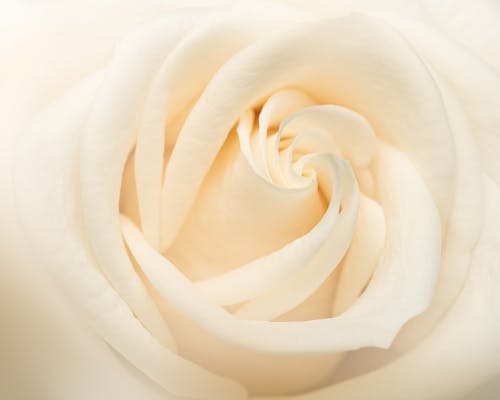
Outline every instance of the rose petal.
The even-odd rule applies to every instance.
[[[454,158],[452,140],[439,94],[426,67],[407,44],[393,29],[370,18],[354,15],[349,17],[299,27],[282,35],[272,35],[264,41],[258,42],[239,53],[224,65],[213,78],[193,109],[180,133],[165,173],[163,208],[170,227],[167,242],[174,238],[195,198],[203,179],[229,132],[242,110],[248,109],[274,90],[291,84],[305,89],[323,103],[337,103],[352,109],[367,117],[379,136],[395,144],[405,152],[416,165],[436,200],[441,216],[445,219],[453,193]],[[241,82],[236,89],[233,82]]]
[[[141,315],[154,337],[134,315],[129,307],[99,271],[89,245],[82,219],[81,203],[79,198],[78,153],[83,127],[96,92],[103,79],[104,74],[100,73],[82,83],[48,108],[41,114],[24,139],[18,155],[15,177],[19,211],[26,231],[43,265],[48,267],[57,281],[61,282],[92,328],[111,346],[145,374],[168,392],[176,395],[204,399],[219,399],[227,394],[237,399],[246,397],[245,390],[238,384],[207,371],[175,354],[175,345],[164,322],[159,315],[149,296],[143,298],[145,307]],[[198,385],[191,385],[194,380]]]
[[[466,280],[470,262],[470,255],[479,235],[484,219],[483,191],[480,177],[482,167],[492,172],[497,161],[489,156],[494,154],[497,127],[496,116],[490,107],[500,106],[493,92],[500,89],[495,76],[482,64],[449,41],[445,40],[435,32],[401,21],[397,27],[404,31],[423,54],[431,59],[433,67],[438,67],[441,72],[433,70],[434,78],[440,90],[453,133],[456,156],[456,186],[454,199],[443,241],[443,252],[438,282],[432,304],[426,312],[406,324],[391,347],[390,351],[381,352],[373,349],[363,350],[349,356],[338,379],[343,379],[364,373],[380,366],[399,356],[414,345],[429,333],[454,301]],[[479,143],[474,143],[474,136],[479,139]],[[489,153],[481,152],[481,148],[486,149]],[[483,138],[492,138],[483,143]]]
[[[350,161],[353,165],[363,167],[367,166],[370,162],[373,156],[375,147],[375,135],[369,123],[360,115],[346,108],[333,105],[317,105],[306,107],[291,115],[283,121],[280,127],[281,136],[286,136],[288,132],[299,132],[305,129],[319,129],[329,134],[344,158]]]
[[[266,142],[269,128],[273,125],[280,125],[281,121],[287,116],[303,108],[314,104],[314,100],[302,91],[294,90],[284,90],[276,93],[269,97],[263,106],[258,118],[258,132],[254,141],[254,154],[257,164],[263,172],[264,176],[271,180],[269,168],[269,160],[267,156],[267,146]]]
[[[475,54],[495,68],[497,72],[500,72],[500,53],[498,52],[497,39],[500,35],[500,29],[498,23],[498,19],[500,15],[500,7],[497,2],[489,0],[479,0],[472,3],[464,1],[456,4],[452,1],[433,2],[435,1],[424,0],[421,4],[425,7],[426,12],[430,14],[432,21],[450,36],[456,39],[465,45],[471,52]]]
[[[324,189],[333,194],[326,211],[321,220],[310,232],[288,244],[277,251],[224,274],[196,284],[197,289],[206,296],[218,304],[224,305],[233,304],[253,298],[279,284],[292,273],[303,267],[308,260],[316,256],[317,251],[322,247],[326,237],[332,232],[337,232],[337,220],[343,188],[342,167],[339,162],[334,161],[335,168],[340,171],[331,171],[329,167],[322,166],[325,170]],[[351,206],[347,203],[346,207]]]
[[[126,218],[122,218],[122,229],[125,240],[138,264],[162,298],[173,307],[208,331],[229,342],[260,351],[276,353],[309,354],[342,351],[368,346],[388,346],[404,322],[426,309],[432,296],[440,259],[440,222],[434,202],[418,174],[407,159],[399,153],[385,145],[379,144],[380,155],[376,164],[378,181],[378,192],[387,216],[387,240],[373,279],[365,292],[353,306],[339,317],[322,320],[298,322],[273,322],[238,320],[224,310],[207,302],[188,279],[180,273],[174,265],[149,246],[140,232]],[[326,332],[336,332],[332,336]]]
[[[473,140],[470,124],[463,110],[444,79],[440,76],[436,76],[449,117],[450,125],[454,133],[457,165],[455,197],[446,229],[446,235],[443,241],[443,254],[436,292],[431,307],[420,317],[409,323],[401,333],[401,336],[395,345],[397,352],[403,352],[426,335],[440,319],[458,295],[466,280],[471,258],[471,253],[479,237],[484,219],[484,194],[481,179],[481,166],[477,147]]]
[[[378,203],[365,196],[361,196],[358,219],[352,241],[345,257],[343,263],[333,302],[332,315],[338,315],[345,311],[360,294],[368,282],[377,264],[380,253],[385,241],[385,225],[384,212]]]
[[[275,263],[277,258],[271,254],[308,233],[320,220],[326,207],[322,194],[317,190],[317,183],[310,181],[308,185],[300,188],[281,187],[271,183],[254,171],[241,151],[237,136],[232,133],[223,147],[203,184],[200,193],[175,241],[165,254],[186,276],[195,281],[199,281],[212,278],[219,282],[221,278],[216,276],[246,265],[246,269],[254,270],[254,275],[272,266],[273,270],[282,269],[298,268],[298,263],[294,260],[291,267],[279,264],[271,265],[271,261]],[[226,296],[228,291],[240,295],[236,288],[230,289],[224,285],[224,292],[219,295],[217,289],[211,290],[216,296]],[[248,282],[244,279],[233,282],[241,288],[245,288]],[[269,286],[274,282],[265,283],[263,277],[256,277],[259,283]],[[321,236],[317,235],[313,243],[321,243]],[[249,289],[257,292],[261,290],[258,285]],[[303,259],[312,253],[309,249],[306,254],[299,256]],[[298,249],[301,245],[296,243],[290,247]],[[286,253],[286,249],[280,253]]]
[[[196,21],[196,16],[187,14],[174,15],[147,25],[124,41],[119,48],[94,101],[81,141],[80,154],[80,178],[81,208],[88,237],[98,267],[129,306],[147,328],[154,332],[159,330],[154,326],[164,326],[164,323],[136,273],[123,247],[120,236],[118,216],[120,185],[123,169],[134,138],[140,106],[148,82],[164,56],[183,36],[188,26]]]
[[[234,17],[230,11],[205,19],[200,27],[195,29],[169,54],[152,83],[145,104],[136,144],[136,171],[142,227],[149,241],[158,249],[160,240],[160,226],[168,228],[168,221],[160,225],[161,182],[163,171],[163,156],[165,141],[172,147],[175,143],[178,132],[167,131],[165,136],[165,126],[193,100],[197,98],[212,76],[228,58],[241,49],[245,47],[263,33],[272,28],[273,12],[271,8],[264,18],[260,18],[256,21],[249,7],[245,16],[238,19],[238,23],[234,24]],[[211,49],[208,57],[205,49]]]
[[[473,128],[471,133],[475,138],[479,147],[482,166],[487,173],[496,183],[500,185],[500,160],[497,156],[497,150],[500,146],[500,135],[498,135],[498,127],[500,123],[500,115],[496,112],[500,107],[500,99],[497,94],[500,90],[500,77],[498,72],[458,44],[440,32],[431,27],[420,25],[407,21],[389,19],[388,22],[396,27],[406,36],[440,76],[440,80],[444,80],[448,83],[453,94],[459,101],[463,109],[462,113],[469,118],[469,125]]]
[[[282,259],[278,261],[282,269],[291,265],[293,260],[301,259],[299,271],[290,271],[288,276],[282,278],[282,282],[253,300],[246,303],[234,313],[238,318],[271,320],[292,309],[309,297],[324,281],[338,265],[346,250],[351,240],[358,211],[359,195],[357,184],[353,173],[349,165],[335,167],[344,169],[343,174],[343,183],[342,188],[333,181],[334,191],[342,191],[342,210],[327,237],[320,243],[320,247],[315,250],[313,255],[307,262],[302,261],[300,251],[290,253],[294,257],[290,260]],[[322,175],[336,164],[325,154],[311,154],[305,164],[309,164],[317,172],[319,181],[332,179],[334,175],[325,179]],[[269,269],[261,271],[260,276],[269,278]],[[320,183],[320,186],[325,186],[329,183]],[[328,209],[323,218],[327,218]],[[310,244],[307,249],[314,248]]]
[[[350,400],[373,398],[383,398],[389,400],[406,399],[411,400],[454,399],[496,375],[500,369],[500,344],[498,340],[500,333],[500,305],[498,293],[500,289],[500,260],[497,255],[500,244],[498,229],[500,222],[500,190],[496,184],[484,176],[485,196],[487,200],[485,224],[479,241],[474,250],[469,278],[457,301],[432,334],[418,346],[389,365],[359,377],[302,395],[285,397],[252,397],[253,400],[289,399],[300,400],[325,400],[335,398]]]

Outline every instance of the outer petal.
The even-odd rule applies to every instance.
[[[32,115],[77,81],[107,60],[117,39],[123,32],[167,8],[157,2],[145,7],[144,1],[119,1],[123,8],[119,20],[111,18],[111,11],[118,3],[114,1],[72,3],[62,7],[60,2],[46,2],[2,1],[0,16],[0,183],[0,398],[7,399],[21,398],[46,400],[59,399],[84,399],[107,400],[111,398],[142,398],[164,400],[164,393],[139,371],[131,367],[81,320],[81,316],[40,266],[39,261],[26,241],[26,234],[21,228],[12,184],[14,149],[22,127],[27,124]]]
[[[499,3],[493,0],[477,0],[473,2],[467,1],[455,1],[447,0],[443,1],[429,0],[424,0],[422,3],[431,17],[433,25],[437,27],[465,45],[472,53],[477,55],[500,73],[500,52],[498,49],[498,37],[500,37],[500,27],[498,23],[500,16],[500,7]]]
[[[87,116],[89,105],[94,96],[102,74],[84,82],[46,110],[39,118],[23,141],[19,149],[15,174],[17,201],[23,224],[36,254],[40,258],[43,268],[48,267],[76,303],[86,322],[119,353],[169,393],[186,397],[217,399],[227,394],[237,399],[245,397],[245,390],[236,383],[213,374],[177,355],[170,336],[164,322],[159,316],[149,297],[142,298],[146,307],[140,310],[154,336],[148,331],[132,313],[129,307],[101,274],[90,247],[83,225],[78,183],[77,157],[82,126]],[[191,381],[196,381],[198,385],[192,385]]]
[[[479,178],[482,170],[496,183],[500,183],[500,167],[498,153],[500,146],[500,124],[499,115],[496,111],[500,106],[500,98],[497,94],[500,90],[500,80],[497,74],[483,62],[467,51],[435,30],[403,20],[393,19],[388,20],[398,28],[431,66],[442,96],[453,133],[456,156],[456,182],[455,197],[447,226],[438,285],[430,308],[403,328],[389,352],[382,352],[373,349],[363,350],[349,357],[336,379],[342,380],[379,367],[403,353],[429,333],[458,295],[467,278],[467,273],[470,263],[470,254],[481,232],[484,215],[482,183]]]

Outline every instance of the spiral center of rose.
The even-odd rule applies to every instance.
[[[293,89],[284,89],[275,92],[265,100],[243,113],[232,129],[201,185],[194,203],[170,245],[158,250],[192,281],[201,294],[240,318],[263,320],[308,320],[326,318],[344,311],[361,293],[371,276],[384,234],[382,225],[378,222],[381,241],[370,249],[363,263],[359,265],[359,240],[353,240],[357,224],[366,223],[366,214],[377,220],[378,205],[368,197],[373,191],[372,173],[368,167],[375,151],[375,138],[369,123],[358,114],[344,107],[319,103],[305,92]],[[133,191],[132,172],[134,160],[133,155],[126,166],[122,196],[122,211],[140,224],[136,205],[126,198]],[[164,160],[166,168],[173,149],[166,142]],[[179,130],[185,116],[181,115],[176,123]],[[360,202],[364,221],[358,221]],[[349,261],[349,249],[353,246],[353,253]],[[360,201],[358,182],[362,193]]]

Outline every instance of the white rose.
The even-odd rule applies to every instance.
[[[299,399],[457,399],[500,372],[500,51],[499,4],[487,0],[471,2],[377,2],[361,1],[247,2],[180,8],[168,2],[115,1],[21,5],[2,22],[6,33],[1,44],[1,166],[3,339],[1,349],[5,395],[42,399]]]

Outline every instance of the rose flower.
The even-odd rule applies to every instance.
[[[324,400],[459,399],[500,373],[500,9],[495,1],[379,1],[297,1],[207,2],[205,6],[166,1],[106,1],[18,3],[3,14],[0,49],[1,271],[1,398],[58,399]],[[489,389],[489,399],[500,395],[498,386]]]

